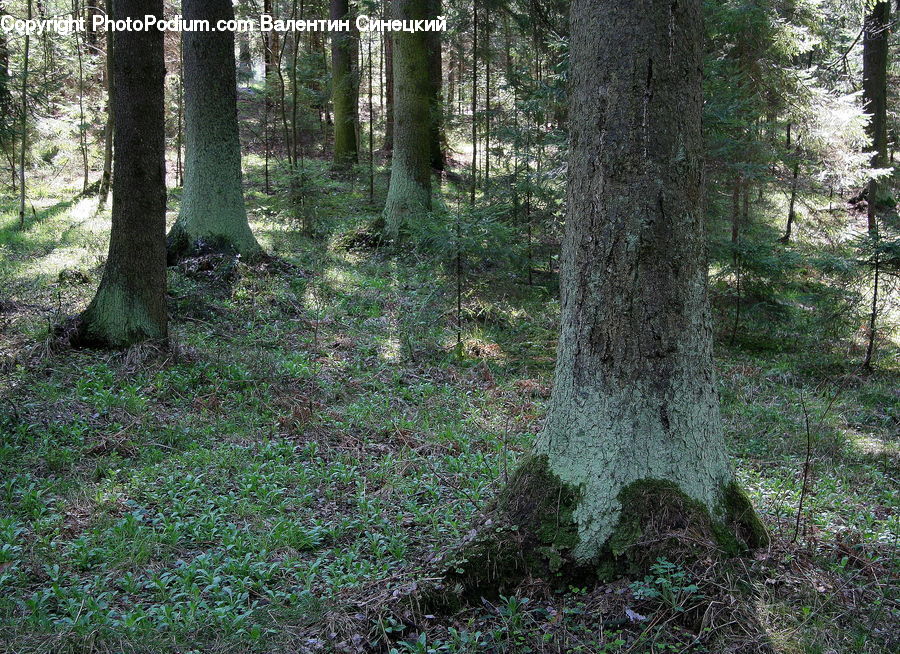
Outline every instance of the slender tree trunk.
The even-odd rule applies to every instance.
[[[109,253],[101,281],[95,297],[82,315],[74,341],[81,345],[123,347],[148,339],[164,339],[167,335],[165,227],[166,198],[164,108],[164,59],[163,32],[154,30],[118,33],[114,39],[113,70],[116,91],[114,99],[116,168],[113,184],[112,222]],[[116,19],[142,19],[146,15],[153,15],[162,20],[163,0],[115,0],[114,15]]]
[[[85,118],[84,97],[84,73],[83,56],[81,44],[81,39],[79,31],[73,32],[75,40],[75,46],[78,75],[78,97],[79,119],[78,131],[79,137],[79,145],[82,161],[82,172],[83,176],[82,193],[87,193],[89,186],[89,156],[87,138],[87,127]],[[73,0],[73,15],[79,15],[80,11],[77,0]]]
[[[368,195],[370,204],[374,203],[374,119],[373,86],[372,36],[370,32],[367,36],[368,87],[368,128],[369,182]]]
[[[479,25],[478,4],[479,0],[473,0],[472,39],[472,71],[471,88],[472,92],[471,103],[471,135],[472,147],[470,197],[470,205],[474,208],[475,204],[478,172],[477,159],[477,117],[478,45],[478,29]]]
[[[393,63],[394,47],[394,38],[392,32],[383,32],[385,59],[385,99],[386,103],[385,118],[385,132],[383,149],[389,153],[393,151],[394,143],[394,67]],[[385,0],[386,12],[388,15],[392,15],[392,0]]]
[[[170,261],[192,252],[206,250],[235,251],[246,257],[258,256],[260,248],[249,227],[242,189],[241,155],[237,120],[234,34],[230,32],[185,32],[184,38],[186,170],[180,215],[170,231],[168,242]],[[234,11],[230,0],[184,0],[183,8],[185,20],[206,19],[214,25],[217,21],[234,19]]]
[[[85,41],[88,53],[95,56],[101,53],[97,31],[93,27],[93,17],[100,14],[98,0],[87,0],[85,10],[86,28],[85,37]]]
[[[26,189],[25,168],[28,145],[27,121],[28,115],[28,83],[30,48],[30,37],[27,33],[24,38],[23,71],[21,85],[20,125],[19,178],[19,221],[20,229],[24,229],[25,223],[26,199]],[[27,19],[32,20],[32,0],[27,0]]]
[[[5,31],[0,30],[0,117],[0,128],[5,132],[10,126],[9,121],[13,115],[12,98],[9,86],[9,53],[7,36]],[[11,169],[12,191],[15,195],[17,189],[15,158],[11,138],[8,142],[5,137],[3,140],[4,154],[8,157]],[[5,4],[0,0],[0,16],[6,15]],[[7,151],[7,144],[11,149]]]
[[[291,67],[291,82],[292,86],[291,107],[291,130],[292,162],[295,168],[298,166],[300,154],[298,115],[299,103],[298,66],[300,48],[301,46],[298,34],[295,34],[294,46]],[[299,18],[304,19],[304,3],[300,1],[299,12]],[[294,0],[294,12],[296,15],[297,5],[297,1]]]
[[[800,162],[800,153],[797,151],[792,173],[791,189],[789,201],[789,209],[785,232],[780,241],[787,244],[791,240],[793,226],[796,216],[796,212],[795,207],[798,189],[798,182]]]
[[[877,251],[874,256],[874,269],[873,292],[869,321],[866,352],[862,367],[866,370],[871,370],[873,357],[875,348],[879,293],[880,273],[880,256]],[[875,233],[877,236],[877,227]]]
[[[485,22],[484,54],[486,87],[485,98],[485,113],[484,164],[484,186],[486,190],[490,180],[490,156],[491,134],[491,60],[492,56],[491,43],[491,28],[490,15]]]
[[[871,116],[867,129],[874,152],[871,162],[872,168],[884,168],[887,164],[887,122],[886,118],[887,92],[887,68],[889,48],[890,22],[890,2],[882,1],[875,4],[870,14],[865,18],[863,44],[863,104],[865,112]],[[868,197],[868,230],[873,233],[876,229],[876,208],[882,199],[878,181],[873,179],[869,182]]]
[[[394,102],[394,147],[389,188],[384,212],[385,236],[395,242],[400,239],[407,222],[431,208],[431,183],[430,114],[432,91],[429,68],[427,35],[423,32],[393,32]],[[401,20],[423,20],[429,17],[429,0],[393,0],[394,17]]]
[[[429,72],[431,87],[431,120],[430,131],[431,167],[436,170],[441,171],[445,169],[443,100],[442,37],[440,32],[435,31],[426,33],[428,42]],[[441,0],[430,0],[429,15],[435,17],[441,14]]]
[[[334,143],[333,164],[336,169],[346,169],[357,163],[359,158],[357,138],[358,126],[358,100],[359,76],[354,63],[358,46],[358,36],[351,13],[349,0],[330,0],[330,19],[335,20],[349,20],[353,28],[350,32],[338,31],[332,33],[331,42],[332,76],[332,96],[334,115]]]
[[[113,31],[109,30],[105,33],[106,47],[105,78],[107,95],[107,110],[106,123],[104,131],[104,148],[103,171],[101,177],[98,194],[99,195],[98,210],[105,208],[110,189],[113,169],[114,117],[114,69],[113,64],[114,58]],[[111,16],[113,11],[113,0],[106,0],[106,10]],[[179,92],[179,108],[181,102]],[[180,143],[179,145],[179,160],[180,158]]]
[[[657,548],[685,547],[678,535],[688,527],[704,533],[732,553],[768,540],[748,501],[737,486],[726,454],[715,384],[702,207],[701,68],[701,0],[625,2],[618,0],[574,0],[571,12],[571,134],[567,217],[560,284],[562,313],[554,386],[544,430],[493,506],[490,523],[462,550],[462,560],[451,561],[450,576],[471,591],[508,588],[529,572],[565,583],[603,569],[612,574],[621,555],[634,562],[653,541]]]
[[[176,184],[179,188],[183,187],[184,181],[184,55],[184,45],[183,34],[179,33],[178,56],[177,87],[177,102],[176,110],[177,114],[176,137]]]

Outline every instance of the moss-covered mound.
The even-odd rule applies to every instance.
[[[734,481],[723,489],[721,504],[712,515],[703,504],[689,497],[671,481],[651,479],[636,481],[622,489],[617,498],[622,507],[616,527],[603,550],[591,560],[579,560],[572,554],[579,542],[578,526],[573,515],[582,497],[580,490],[564,483],[550,469],[546,455],[531,455],[524,460],[486,514],[482,526],[474,530],[446,561],[446,579],[454,597],[492,596],[514,587],[527,577],[540,578],[555,586],[582,585],[593,581],[640,574],[660,555],[694,558],[711,554],[733,556],[768,544],[768,535],[746,496]]]

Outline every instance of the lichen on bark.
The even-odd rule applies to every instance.
[[[408,222],[431,210],[431,151],[430,140],[432,119],[431,102],[433,88],[429,72],[428,39],[424,32],[393,32],[394,112],[393,153],[389,188],[384,211],[385,235],[392,242],[400,240]],[[428,17],[429,0],[393,0],[392,5],[396,18],[406,20],[424,19]]]
[[[167,238],[168,263],[196,253],[210,251],[236,252],[247,258],[257,257],[262,251],[249,226],[242,189],[241,157],[237,117],[234,36],[231,31],[216,32],[187,32],[184,36],[185,144],[185,176],[180,213]],[[233,20],[234,10],[229,0],[184,0],[185,19],[216,20]]]
[[[581,489],[568,485],[552,472],[546,455],[527,455],[496,499],[487,510],[481,527],[473,531],[446,561],[445,578],[461,596],[494,595],[510,589],[527,577],[541,578],[559,588],[622,576],[643,574],[659,555],[690,557],[717,551],[723,556],[735,556],[768,544],[768,534],[742,490],[733,482],[723,487],[715,513],[687,494],[673,482],[651,478],[635,481],[621,489],[617,497],[621,509],[608,538],[593,556],[586,558],[578,554],[580,541],[577,509],[584,499]]]

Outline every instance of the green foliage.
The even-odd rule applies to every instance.
[[[636,599],[647,600],[657,600],[668,609],[677,612],[684,612],[689,602],[695,602],[704,598],[698,586],[690,581],[688,572],[661,556],[650,568],[651,574],[645,576],[643,580],[634,582],[629,586]]]

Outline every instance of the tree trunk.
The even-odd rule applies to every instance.
[[[11,112],[11,94],[9,88],[9,52],[7,36],[5,31],[0,30],[0,115],[4,115],[3,122],[5,128],[7,119]],[[5,8],[0,3],[0,16],[5,15]]]
[[[463,562],[453,561],[451,575],[471,590],[509,586],[527,572],[571,578],[572,573],[616,572],[623,558],[635,564],[654,538],[680,532],[701,533],[731,553],[762,544],[768,539],[747,498],[737,486],[726,453],[715,385],[702,208],[701,67],[701,0],[624,3],[617,0],[575,0],[571,12],[572,125],[568,191],[568,210],[560,279],[562,312],[555,378],[549,413],[543,431],[493,508],[492,526],[463,548]]]
[[[112,224],[108,259],[96,296],[82,315],[74,342],[95,346],[124,347],[147,339],[164,339],[167,335],[165,222],[166,202],[164,108],[164,60],[163,33],[157,30],[122,32],[116,35],[113,70],[116,92],[114,100],[116,168],[113,184]],[[142,19],[146,15],[153,15],[162,20],[163,0],[116,0],[114,10],[115,19]]]
[[[470,200],[470,206],[474,209],[475,205],[478,173],[477,160],[477,147],[478,143],[477,124],[478,71],[478,29],[479,25],[478,6],[479,0],[473,0],[472,35],[472,50],[471,107],[471,146],[472,150],[471,161]]]
[[[107,30],[105,35],[106,45],[106,55],[105,76],[107,96],[107,110],[106,123],[104,131],[104,148],[103,171],[101,176],[98,194],[99,195],[98,210],[102,210],[106,204],[110,189],[112,176],[114,133],[114,97],[115,89],[113,60],[114,62],[113,30]],[[112,16],[113,6],[113,0],[107,0],[106,5],[107,12]]]
[[[429,73],[431,85],[431,114],[430,133],[431,165],[433,169],[441,171],[445,169],[443,102],[442,38],[440,31],[427,32],[429,67]],[[441,0],[430,0],[430,5],[428,9],[430,16],[437,16],[441,14]]]
[[[184,32],[185,146],[185,175],[181,211],[168,236],[169,259],[173,261],[191,252],[209,249],[220,251],[235,251],[246,257],[258,256],[260,248],[249,227],[242,189],[241,157],[236,106],[236,72],[234,34],[228,31],[218,32]],[[185,20],[208,19],[214,26],[218,20],[233,20],[234,11],[230,0],[184,0],[183,7]]]
[[[17,177],[15,149],[14,141],[11,136],[14,118],[13,102],[10,88],[9,63],[9,49],[6,31],[0,30],[0,117],[0,137],[5,156],[10,164],[11,182],[11,190],[13,194],[17,194]],[[6,14],[5,4],[0,0],[0,17]]]
[[[386,103],[385,116],[385,131],[383,149],[387,152],[392,152],[394,144],[394,84],[393,51],[394,40],[391,32],[382,32],[382,38],[384,39],[385,77],[385,99]],[[392,15],[391,8],[391,0],[386,0],[387,10],[388,15]]]
[[[890,26],[890,2],[883,1],[875,4],[870,14],[865,18],[863,48],[863,101],[864,111],[871,116],[867,129],[874,152],[871,161],[872,168],[884,168],[887,164],[887,122],[886,118],[887,90],[887,69]],[[868,231],[875,232],[875,209],[881,198],[879,184],[875,179],[869,182],[868,201]]]
[[[798,183],[800,160],[800,152],[798,151],[795,156],[796,156],[792,172],[792,177],[788,216],[785,231],[780,240],[783,243],[788,243],[792,236],[792,231],[796,216],[796,211],[795,207],[798,189]]]
[[[27,32],[24,38],[23,69],[21,84],[20,126],[19,165],[19,223],[20,229],[24,229],[25,219],[27,189],[26,188],[25,169],[28,147],[27,121],[28,113],[28,82],[30,47],[30,37]],[[27,19],[32,20],[32,0],[27,0]]]
[[[86,24],[85,41],[88,53],[95,56],[99,55],[101,52],[97,30],[93,29],[93,18],[101,14],[100,9],[99,0],[87,0],[85,10],[85,18]]]
[[[84,73],[84,63],[81,37],[78,31],[73,32],[78,74],[78,99],[79,121],[78,129],[79,139],[79,146],[82,162],[82,194],[87,194],[90,185],[89,178],[90,173],[89,152],[87,137],[87,126],[85,116],[85,96]],[[77,16],[80,12],[77,0],[73,0],[72,13]]]
[[[394,147],[389,188],[384,213],[386,237],[397,242],[407,222],[431,208],[430,147],[430,118],[432,87],[429,71],[428,38],[424,32],[393,32],[394,104]],[[422,20],[428,18],[429,0],[393,0],[394,18],[402,20]]]
[[[333,164],[336,169],[346,169],[358,162],[358,145],[357,141],[358,123],[358,98],[359,78],[358,71],[354,65],[358,46],[358,36],[350,10],[349,0],[330,0],[330,19],[335,20],[350,20],[352,28],[350,32],[340,31],[333,32],[331,39],[332,77],[332,95],[334,115],[334,143]]]

